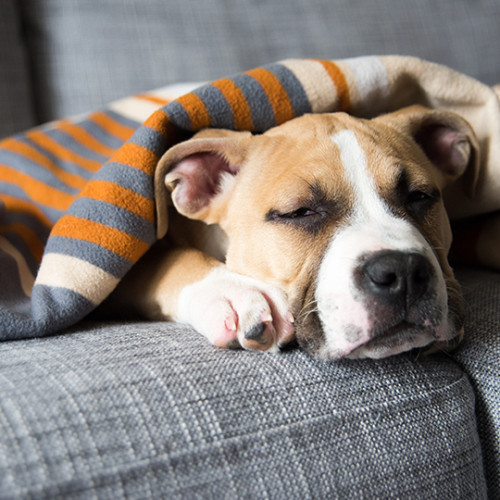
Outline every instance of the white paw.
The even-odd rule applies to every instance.
[[[273,351],[294,338],[293,316],[291,312],[284,292],[277,287],[232,272],[223,267],[214,269],[205,279],[185,288],[181,293],[179,299],[177,320],[190,324],[211,342],[220,347],[231,347],[240,346],[246,349]]]

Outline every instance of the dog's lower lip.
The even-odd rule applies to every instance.
[[[411,340],[419,333],[425,331],[425,326],[411,323],[403,321],[395,325],[390,327],[377,335],[376,337],[361,345],[356,347],[350,354],[354,353],[357,349],[380,349],[385,347],[392,348],[395,346]]]

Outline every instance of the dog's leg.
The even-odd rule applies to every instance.
[[[254,350],[276,350],[278,346],[292,340],[294,336],[293,318],[285,294],[277,287],[229,271],[223,264],[212,257],[196,249],[190,248],[171,249],[164,253],[161,248],[153,251],[143,263],[139,263],[126,279],[118,293],[117,299],[122,304],[127,303],[141,314],[151,319],[169,319],[189,324],[202,334],[212,343],[221,347],[241,347]]]

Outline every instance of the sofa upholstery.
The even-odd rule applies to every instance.
[[[466,339],[456,353],[427,356],[411,353],[380,361],[320,362],[293,348],[276,355],[217,350],[187,327],[168,323],[86,321],[61,335],[0,344],[0,498],[402,498],[494,498],[500,495],[500,437],[499,374],[500,274],[486,270],[459,269],[467,304]],[[495,0],[420,2],[318,0],[278,2],[265,1],[119,0],[5,0],[0,6],[0,137],[55,118],[89,110],[121,96],[180,81],[213,79],[286,57],[336,58],[374,53],[404,53],[444,63],[490,84],[500,82],[498,60],[500,6]]]
[[[97,496],[103,498],[122,496],[129,498],[343,498],[387,498],[405,493],[411,498],[484,498],[485,488],[479,440],[476,427],[474,393],[465,373],[451,359],[438,355],[418,359],[406,354],[390,360],[328,363],[317,361],[294,348],[280,355],[218,350],[186,327],[158,323],[102,324],[88,323],[62,335],[25,343],[4,343],[0,348],[2,360],[2,448],[0,468],[4,492],[41,498]]]

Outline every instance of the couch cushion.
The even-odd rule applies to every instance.
[[[135,498],[347,498],[483,498],[485,494],[481,455],[474,413],[474,395],[465,374],[446,356],[417,357],[405,355],[382,361],[320,362],[293,348],[278,355],[219,350],[186,327],[164,323],[86,324],[73,333],[31,341],[3,342],[0,347],[0,492],[11,497],[115,498],[119,496]]]
[[[14,0],[2,0],[0,8],[0,126],[0,138],[30,127],[36,124],[31,103],[31,90],[24,43],[22,35],[21,18],[18,11],[18,2]]]
[[[458,275],[463,285],[464,295],[467,306],[466,327],[466,333],[464,342],[453,356],[468,373],[477,395],[477,412],[479,429],[485,460],[485,471],[488,483],[489,498],[500,498],[500,337],[500,273],[493,273],[482,270],[460,270]]]
[[[375,2],[316,0],[293,0],[249,2],[245,0],[208,0],[201,2],[193,0],[92,0],[21,0],[32,57],[40,120],[44,121],[98,107],[113,99],[178,81],[211,80],[288,57],[338,58],[372,54],[394,54],[414,55],[446,64],[490,84],[500,79],[498,61],[500,3],[496,0],[482,0],[481,5],[465,0],[402,2],[383,0]]]

